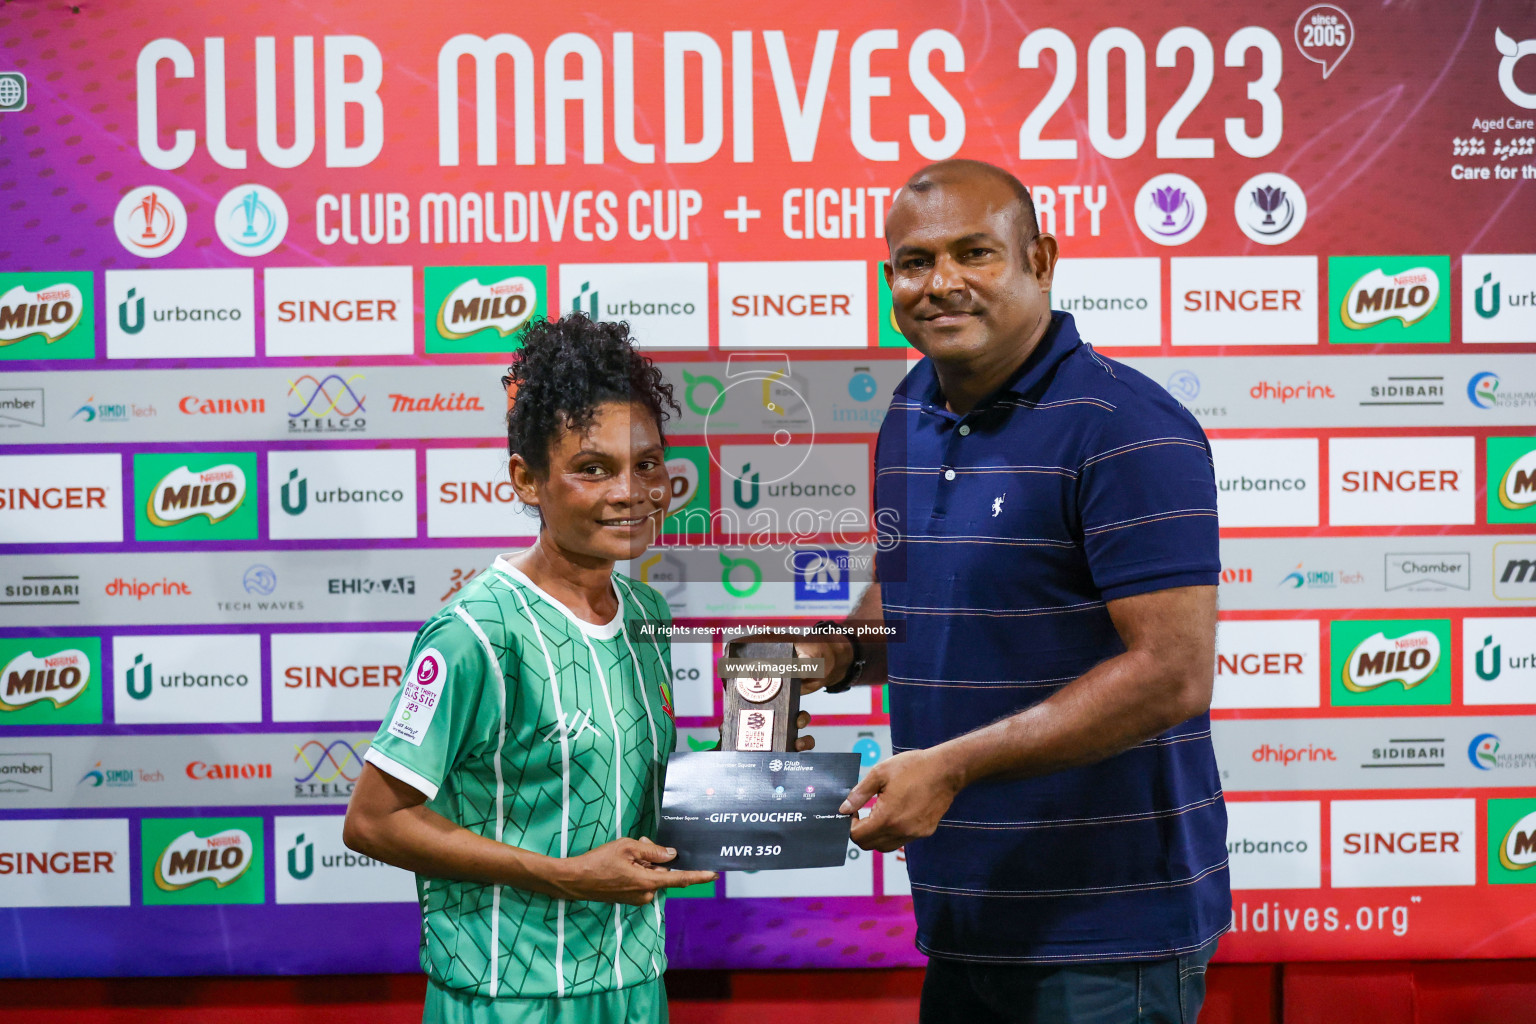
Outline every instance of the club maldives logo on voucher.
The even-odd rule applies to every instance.
[[[0,360],[73,359],[95,358],[95,322],[92,297],[94,293],[91,273],[75,271],[48,273],[0,273]]]
[[[97,678],[101,661],[101,641],[95,637],[0,639],[0,715],[0,727],[32,725],[98,724],[103,720],[101,686]]]
[[[248,500],[255,481],[256,457],[252,452],[226,453],[141,453],[134,455],[136,540],[145,541],[221,540],[228,539],[254,540],[257,536],[257,518],[254,501]]]

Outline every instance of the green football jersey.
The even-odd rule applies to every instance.
[[[620,612],[606,626],[583,622],[501,557],[418,631],[404,683],[365,758],[378,768],[429,796],[428,808],[483,836],[549,856],[574,857],[617,838],[656,837],[666,762],[676,741],[670,696],[670,652],[667,638],[636,628],[639,621],[670,622],[667,603],[648,585],[614,574]],[[652,904],[638,907],[556,899],[510,886],[417,876],[423,918],[422,965],[429,977],[445,987],[491,998],[580,996],[632,986],[659,977],[666,964],[661,892]]]

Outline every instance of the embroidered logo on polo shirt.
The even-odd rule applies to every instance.
[[[1006,491],[1002,494],[995,498],[991,506],[992,510],[991,514],[994,518],[1000,516],[1006,496]]]

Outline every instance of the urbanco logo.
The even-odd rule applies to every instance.
[[[665,263],[563,264],[559,267],[560,302],[566,312],[582,313],[595,321],[623,321],[629,323],[631,337],[645,349],[707,349],[709,329],[708,263]]]
[[[414,538],[417,532],[415,451],[410,449],[401,450],[272,452],[268,453],[268,482],[269,528],[272,539],[379,538]]]
[[[1227,845],[1232,889],[1303,889],[1320,887],[1321,847],[1321,805],[1319,801],[1249,801],[1228,799],[1227,804]]]
[[[106,349],[108,358],[166,358],[199,359],[219,357],[250,357],[255,355],[255,318],[254,271],[249,268],[205,268],[195,269],[111,270],[105,273]]]
[[[257,722],[262,719],[260,636],[254,633],[213,633],[180,635],[115,635],[112,640],[115,702],[114,720],[126,724],[180,724],[238,722]]]
[[[1319,445],[1315,438],[1247,438],[1243,439],[1217,439],[1210,442],[1216,476],[1219,523],[1223,527],[1317,526],[1319,521]]]
[[[1536,337],[1536,254],[1464,254],[1461,265],[1462,289],[1462,341],[1469,343],[1520,343]]]
[[[1468,705],[1517,705],[1536,704],[1536,618],[1501,616],[1462,619],[1462,701]]]
[[[1160,346],[1162,332],[1161,261],[1154,257],[1137,258],[1066,258],[1057,263],[1051,294],[1052,307],[1072,314],[1081,336],[1099,346]]]

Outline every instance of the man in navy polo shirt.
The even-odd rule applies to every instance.
[[[1205,966],[1231,919],[1222,794],[1209,731],[1219,560],[1215,486],[1209,446],[1196,421],[1153,380],[1097,354],[1079,338],[1072,316],[1048,308],[1058,243],[1038,230],[1028,190],[1009,173],[987,164],[950,160],[921,170],[900,190],[886,223],[894,312],[903,333],[924,356],[897,389],[879,436],[876,459],[877,577],[850,618],[902,623],[906,639],[884,649],[842,641],[799,645],[803,654],[828,658],[831,688],[888,680],[894,756],[875,767],[848,797],[845,814],[879,796],[871,815],[853,825],[853,840],[866,849],[906,849],[921,949],[931,957],[922,997],[922,1022],[1194,1022],[1203,998]]]

